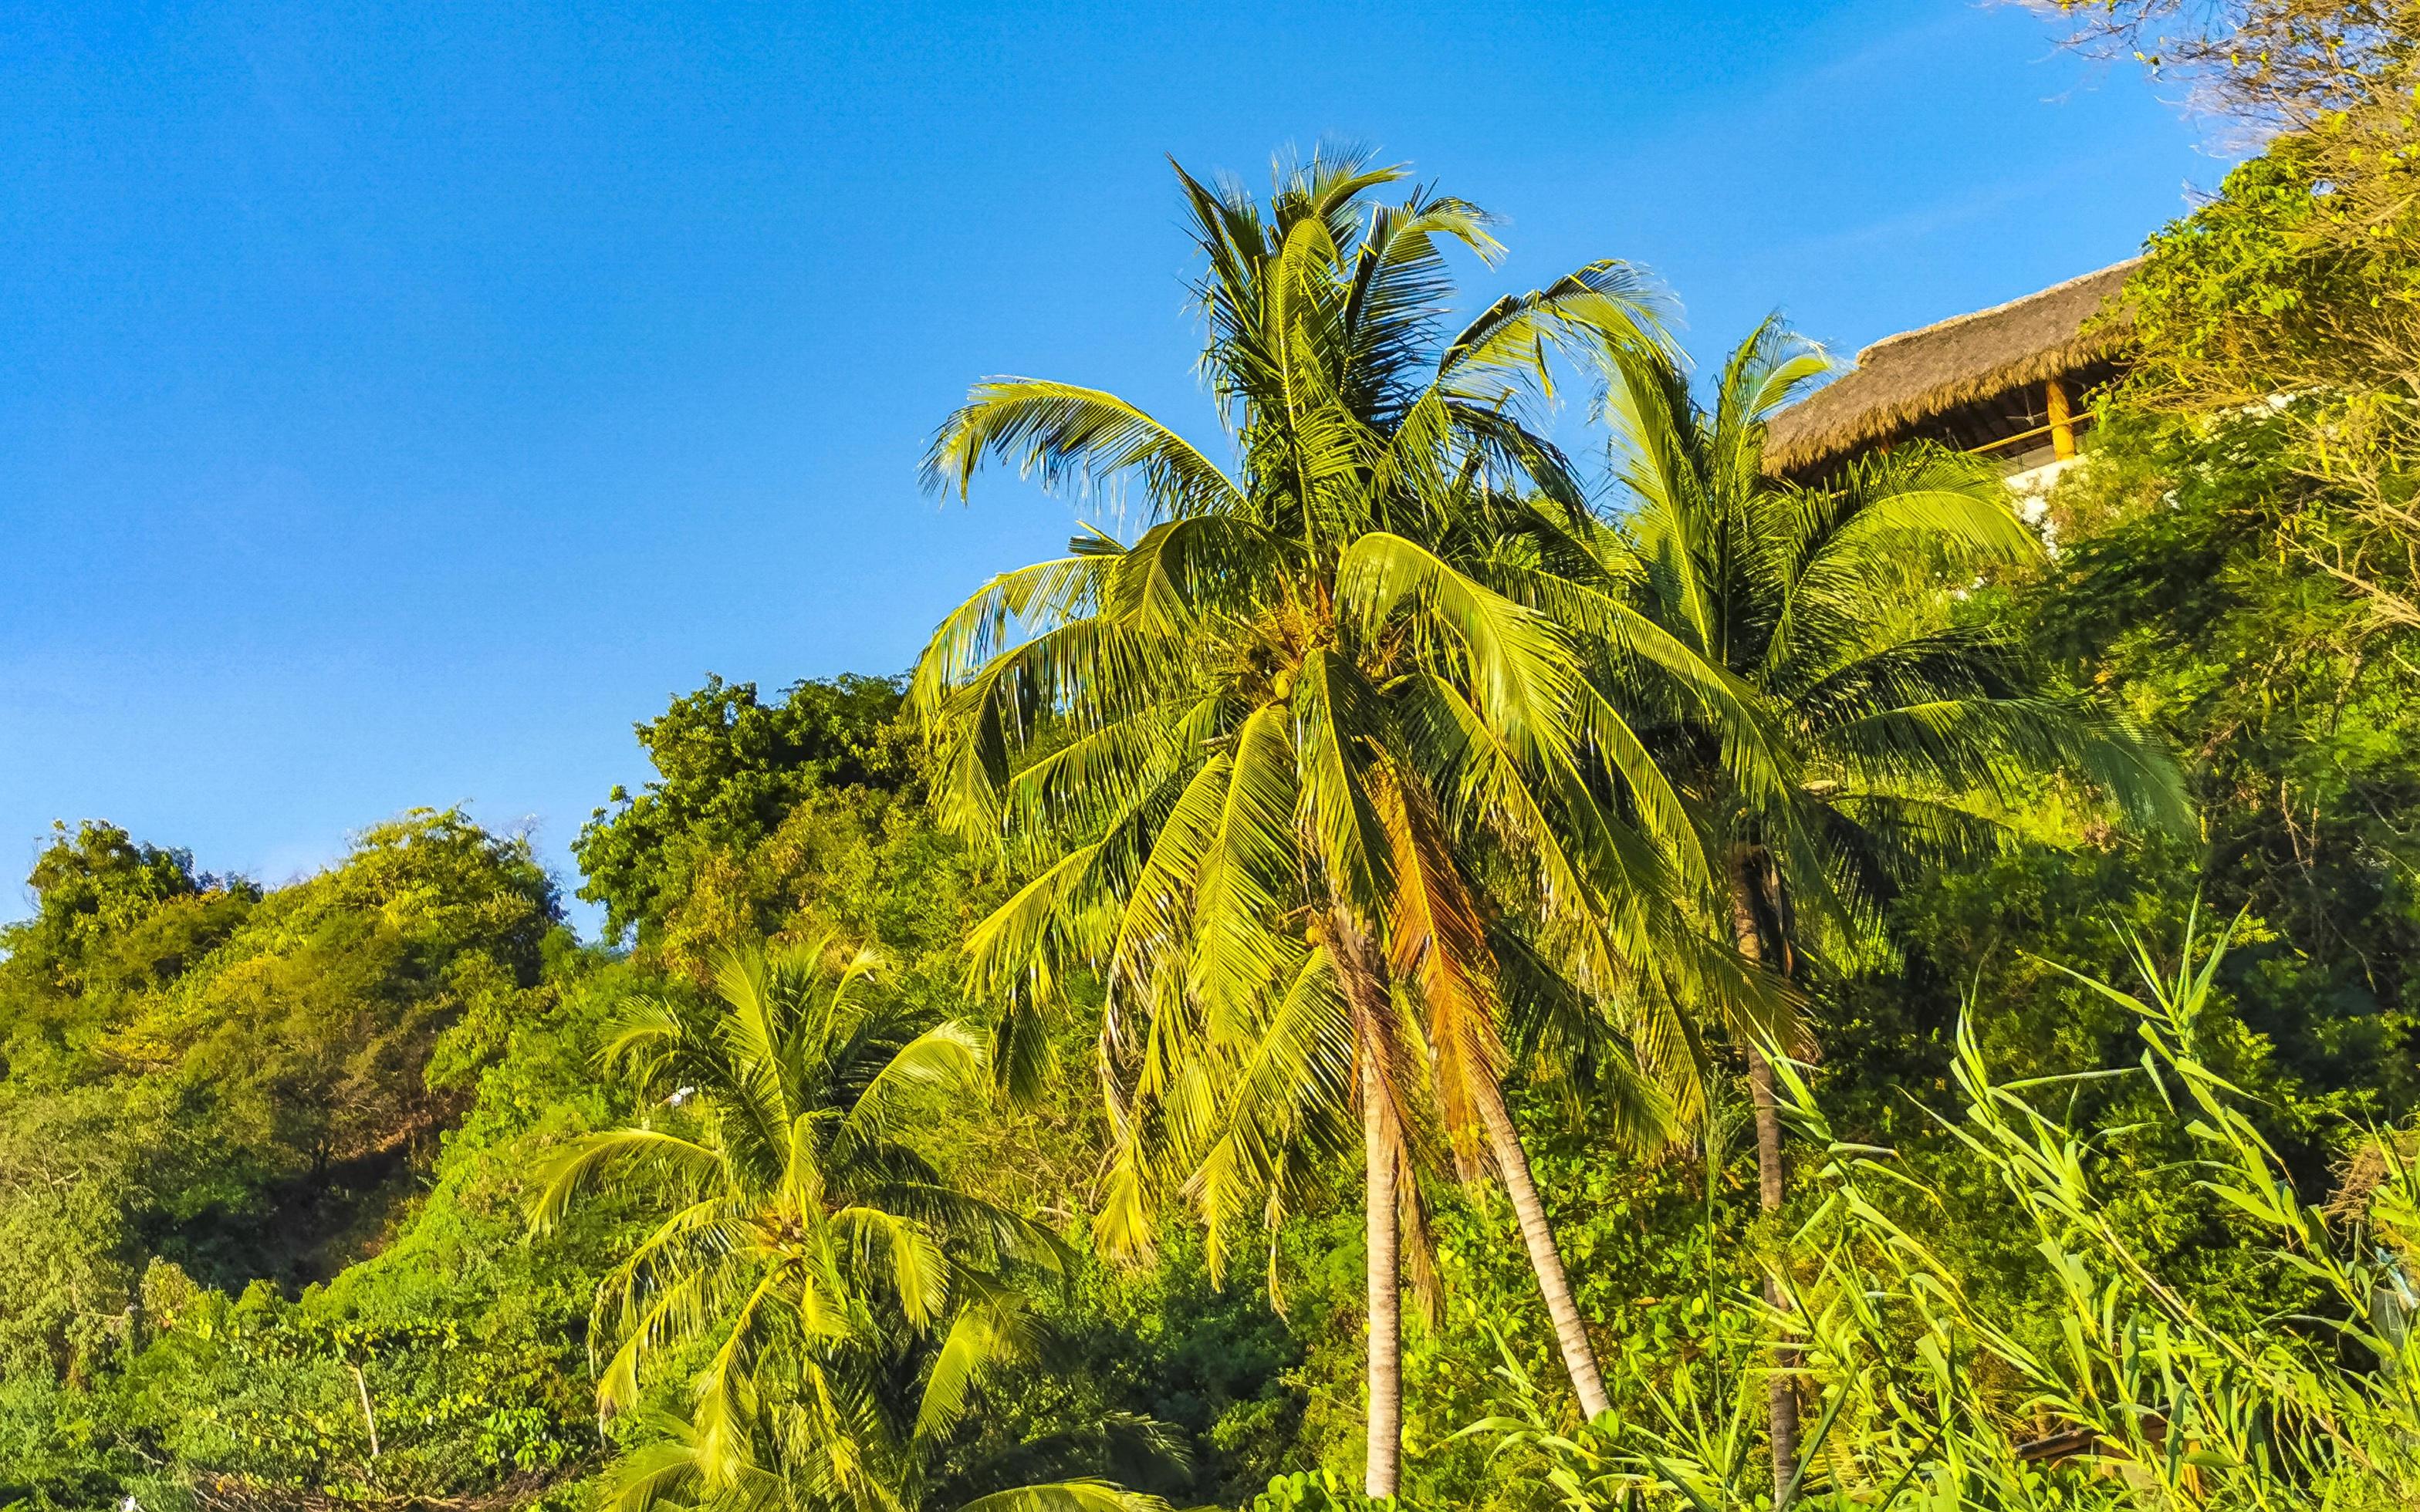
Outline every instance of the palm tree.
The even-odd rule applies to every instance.
[[[1772,744],[1783,782],[1758,790],[1739,783],[1714,705],[1675,706],[1642,730],[1705,825],[1739,952],[1793,978],[1823,939],[1872,939],[1899,880],[1994,840],[1997,817],[2054,779],[2117,805],[2137,822],[2182,824],[2187,807],[2176,768],[2121,718],[2088,700],[2063,696],[1999,626],[1955,623],[1947,608],[1980,566],[2033,561],[2041,549],[1994,471],[1972,458],[1920,445],[1868,457],[1816,486],[1795,486],[1765,471],[1766,420],[1826,370],[1823,355],[1769,320],[1730,355],[1702,407],[1670,352],[1641,347],[1609,349],[1607,409],[1617,434],[1627,509],[1558,544],[1568,573],[1624,600],[1731,680]],[[1760,1206],[1769,1214],[1782,1207],[1786,1179],[1771,1056],[1788,1047],[1761,1034],[1744,1036],[1758,1142]],[[1796,1460],[1796,1395],[1786,1350],[1770,1385],[1771,1443],[1778,1500],[1787,1501]],[[1772,1305],[1789,1305],[1778,1268],[1765,1281]],[[1631,686],[1633,706],[1658,701],[1654,686]]]
[[[985,1090],[981,1039],[959,1022],[936,1021],[879,989],[876,957],[860,950],[835,970],[829,938],[803,949],[726,953],[718,963],[714,1011],[641,998],[617,1022],[604,1057],[656,1113],[641,1124],[594,1134],[570,1143],[541,1169],[531,1214],[541,1228],[557,1221],[582,1189],[599,1181],[669,1201],[672,1210],[599,1285],[595,1336],[619,1340],[599,1376],[600,1412],[635,1409],[646,1383],[674,1363],[706,1355],[679,1430],[634,1484],[703,1501],[747,1496],[769,1475],[815,1504],[885,1505],[895,1501],[904,1443],[948,1430],[988,1374],[1032,1354],[1037,1332],[1016,1276],[1060,1272],[1064,1249],[1047,1230],[951,1184],[915,1148],[916,1135]],[[915,1402],[901,1410],[892,1381],[914,1380]]]
[[[798,1508],[864,1508],[871,1512],[1168,1512],[1166,1502],[1089,1476],[1025,1484],[971,1495],[953,1495],[934,1483],[930,1461],[939,1435],[920,1431],[895,1449],[882,1481],[867,1483],[852,1496],[783,1468],[814,1457],[787,1442],[777,1420],[760,1422],[749,1450],[735,1460],[727,1451],[707,1451],[690,1419],[660,1410],[649,1414],[655,1437],[613,1466],[599,1500],[608,1512],[792,1512]],[[985,1479],[983,1464],[971,1479]]]
[[[1466,1170],[1489,1161],[1509,1189],[1576,1395],[1591,1417],[1607,1404],[1597,1365],[1500,1087],[1506,1018],[1531,993],[1598,1003],[1676,915],[1652,903],[1704,868],[1682,802],[1621,714],[1583,679],[1570,642],[1549,617],[1488,584],[1534,516],[1586,511],[1567,461],[1533,424],[1551,349],[1652,347],[1661,341],[1640,283],[1622,264],[1595,262],[1447,333],[1448,245],[1494,255],[1485,216],[1465,202],[1417,192],[1397,205],[1370,201],[1401,172],[1323,155],[1280,175],[1267,202],[1179,174],[1206,270],[1195,291],[1209,332],[1202,364],[1237,456],[1232,473],[1154,418],[1107,392],[1022,378],[985,380],[936,435],[927,479],[963,494],[985,460],[1005,461],[1052,486],[1140,486],[1140,534],[1129,542],[1089,528],[1063,557],[999,576],[942,623],[910,690],[938,754],[943,816],[1032,878],[972,934],[970,982],[1006,1000],[999,1061],[1013,1085],[1031,1077],[1036,1011],[1079,968],[1107,984],[1100,1050],[1118,1143],[1096,1230],[1110,1252],[1142,1252],[1159,1199],[1180,1194],[1218,1236],[1233,1221],[1285,1211],[1319,1167],[1360,1146],[1367,1225],[1370,1493],[1391,1496],[1398,1486],[1400,1238],[1420,1262],[1419,1175],[1451,1150]],[[1618,606],[1614,615],[1688,697],[1729,697],[1668,635]]]

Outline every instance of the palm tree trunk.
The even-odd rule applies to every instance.
[[[1775,1351],[1775,1370],[1768,1381],[1769,1433],[1776,1489],[1775,1512],[1786,1507],[1792,1496],[1799,1450],[1799,1403],[1793,1373],[1800,1364],[1800,1350],[1778,1343]],[[1760,1048],[1749,1047],[1749,1072],[1758,1139],[1760,1204],[1765,1215],[1777,1214],[1784,1201],[1784,1174],[1772,1068]],[[1768,1265],[1762,1287],[1767,1303],[1777,1311],[1787,1311],[1792,1304],[1776,1260]]]
[[[1611,1408],[1592,1346],[1573,1297],[1568,1277],[1519,1136],[1497,1086],[1490,1079],[1476,1088],[1476,1098],[1497,1164],[1510,1194],[1537,1281],[1543,1293],[1566,1368],[1586,1418],[1591,1420]]]
[[[1401,1328],[1396,1148],[1388,1106],[1365,1042],[1362,1080],[1362,1118],[1365,1138],[1365,1222],[1368,1353],[1367,1371],[1368,1403],[1365,1490],[1373,1498],[1392,1498],[1399,1490],[1401,1444]]]
[[[1792,1496],[1799,1449],[1799,1405],[1794,1374],[1801,1359],[1797,1349],[1776,1344],[1773,1372],[1768,1381],[1769,1437],[1775,1486],[1775,1512],[1783,1512]],[[1773,1070],[1761,1045],[1753,1041],[1746,1047],[1758,1151],[1760,1210],[1770,1220],[1779,1213],[1786,1196],[1786,1177]],[[1731,893],[1736,948],[1751,963],[1762,964],[1764,953],[1751,892],[1755,884],[1751,859],[1744,849],[1733,856]],[[1762,1286],[1767,1303],[1778,1312],[1792,1305],[1781,1280],[1778,1257],[1770,1257]]]
[[[1394,1498],[1400,1487],[1402,1406],[1399,1176],[1398,1154],[1402,1142],[1384,1078],[1385,1049],[1376,1026],[1386,1009],[1386,986],[1369,939],[1341,903],[1331,909],[1329,941],[1342,985],[1356,1017],[1365,1154],[1365,1214],[1367,1375],[1365,1490],[1371,1497]]]

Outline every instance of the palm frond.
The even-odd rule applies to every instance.
[[[1095,489],[1131,472],[1143,479],[1153,513],[1167,517],[1205,513],[1241,502],[1234,486],[1218,468],[1170,428],[1123,399],[1104,391],[1030,378],[995,378],[975,385],[967,402],[936,433],[922,471],[928,490],[955,489],[963,499],[985,458],[1008,462],[1054,491],[1075,484]]]
[[[605,1130],[574,1139],[537,1167],[535,1190],[527,1204],[531,1223],[542,1232],[559,1224],[579,1193],[611,1165],[628,1162],[690,1182],[709,1181],[724,1169],[719,1153],[690,1139],[648,1128]]]
[[[962,1504],[958,1512],[1168,1512],[1168,1504],[1160,1498],[1128,1490],[1097,1479],[1073,1479],[1018,1487],[980,1496]]]
[[[1369,908],[1383,897],[1391,880],[1386,836],[1369,796],[1368,774],[1384,716],[1378,699],[1357,670],[1333,651],[1321,650],[1305,660],[1295,693],[1295,748],[1299,755],[1298,813],[1332,889],[1354,906]]]

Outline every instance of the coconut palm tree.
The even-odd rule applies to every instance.
[[[769,1474],[818,1504],[882,1504],[893,1499],[903,1442],[947,1430],[993,1370],[1031,1355],[1038,1333],[1017,1277],[1060,1272],[1064,1249],[1047,1230],[951,1184],[915,1148],[914,1137],[970,1097],[987,1096],[981,1038],[957,1021],[937,1021],[880,989],[876,957],[861,949],[834,969],[838,948],[829,938],[799,949],[729,952],[717,964],[717,1005],[706,1012],[668,999],[637,999],[615,1025],[604,1057],[652,1112],[644,1122],[575,1139],[539,1170],[531,1216],[540,1228],[556,1222],[583,1189],[601,1182],[667,1202],[670,1211],[599,1285],[594,1337],[618,1341],[600,1373],[599,1412],[633,1410],[649,1380],[703,1353],[692,1398],[657,1489],[677,1485],[704,1499],[744,1495]],[[893,1382],[913,1380],[915,1400],[902,1407]]]
[[[1233,1221],[1274,1218],[1301,1197],[1312,1173],[1360,1146],[1367,1225],[1370,1493],[1398,1486],[1400,1240],[1421,1259],[1419,1176],[1451,1152],[1465,1170],[1490,1164],[1509,1189],[1578,1400],[1591,1416],[1607,1405],[1600,1375],[1501,1088],[1507,1015],[1526,995],[1598,1004],[1678,916],[1653,903],[1704,869],[1683,803],[1619,710],[1591,688],[1556,623],[1486,580],[1535,515],[1586,510],[1568,462],[1534,424],[1551,350],[1660,346],[1650,301],[1630,269],[1602,261],[1447,330],[1448,246],[1496,252],[1480,210],[1421,191],[1391,205],[1372,198],[1401,173],[1323,154],[1280,176],[1267,201],[1178,172],[1205,270],[1195,293],[1209,332],[1202,364],[1236,456],[1227,471],[1168,426],[1109,393],[1026,378],[985,380],[936,435],[927,478],[962,495],[985,461],[1007,462],[1051,486],[1128,486],[1133,540],[1088,528],[1065,556],[999,576],[941,624],[922,659],[909,695],[937,749],[943,816],[1032,878],[971,935],[971,984],[1006,1000],[999,1060],[1013,1084],[1030,1075],[1035,1011],[1078,969],[1107,984],[1100,1053],[1118,1141],[1096,1232],[1112,1253],[1144,1250],[1160,1200],[1181,1195],[1218,1236]],[[1729,690],[1655,625],[1614,607],[1635,652],[1690,699],[1729,700]]]
[[[1703,405],[1671,352],[1644,347],[1607,348],[1607,410],[1617,440],[1623,507],[1606,518],[1582,521],[1549,551],[1570,578],[1623,601],[1731,680],[1773,747],[1778,785],[1743,787],[1715,705],[1681,706],[1635,678],[1619,696],[1636,709],[1664,702],[1667,717],[1641,714],[1641,731],[1705,827],[1738,950],[1793,978],[1824,942],[1874,939],[1885,903],[1903,878],[1995,841],[2000,817],[2054,780],[2160,826],[2184,823],[2187,805],[2176,768],[2122,718],[2090,700],[2063,695],[1999,626],[1958,623],[1947,610],[1980,567],[2034,561],[2041,549],[1994,471],[1972,458],[1920,445],[1874,455],[1804,487],[1768,474],[1762,459],[1767,419],[1826,371],[1824,357],[1769,319],[1729,357]],[[1786,1179],[1771,1057],[1790,1047],[1756,1033],[1744,1037],[1757,1135],[1760,1205],[1769,1214],[1783,1206]],[[1786,1350],[1770,1384],[1771,1443],[1778,1498],[1787,1501],[1796,1458],[1796,1396]],[[1766,1278],[1769,1302],[1788,1305],[1778,1269]],[[1564,620],[1584,630],[1589,606],[1564,606]],[[1620,657],[1606,657],[1602,677],[1622,680]]]
[[[862,1482],[854,1491],[819,1483],[795,1467],[818,1463],[813,1446],[793,1444],[779,1413],[758,1420],[749,1452],[737,1458],[703,1447],[693,1422],[676,1413],[659,1411],[648,1413],[654,1437],[618,1461],[608,1473],[599,1502],[608,1512],[790,1512],[801,1508],[884,1512],[1167,1512],[1167,1503],[1090,1476],[1016,1485],[974,1494],[952,1494],[953,1484],[937,1484],[931,1469],[939,1434],[920,1431],[897,1445],[879,1482]],[[980,1463],[951,1483],[983,1482],[993,1466]]]

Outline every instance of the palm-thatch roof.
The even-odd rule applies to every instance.
[[[2136,257],[2009,302],[1885,338],[1859,351],[1854,369],[1772,419],[1764,463],[1774,473],[1794,472],[1900,436],[1935,415],[2111,358],[2125,343],[2122,316],[2098,321],[2140,259]]]

